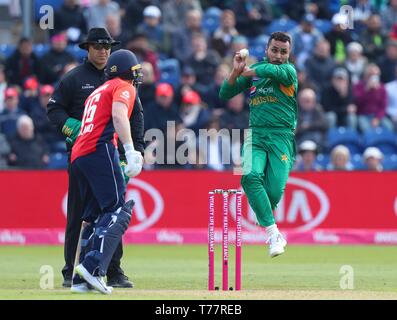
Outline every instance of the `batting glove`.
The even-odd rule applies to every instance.
[[[127,176],[131,178],[136,176],[139,175],[142,169],[143,163],[143,158],[140,152],[134,150],[132,145],[130,144],[126,144],[124,145],[126,160],[127,158],[127,164],[124,171]]]

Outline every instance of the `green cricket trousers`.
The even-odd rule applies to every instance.
[[[241,179],[241,183],[251,207],[255,213],[259,224],[264,227],[270,226],[275,223],[273,212],[283,195],[289,174],[293,166],[295,159],[296,151],[294,135],[292,129],[265,128],[251,127],[248,131],[243,148],[243,174]]]

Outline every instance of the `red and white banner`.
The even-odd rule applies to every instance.
[[[292,174],[288,182],[285,194],[274,214],[278,225],[288,238],[289,243],[321,243],[325,244],[348,243],[397,243],[397,172],[378,173],[360,172],[323,172],[306,174]],[[126,198],[135,200],[134,215],[129,229],[124,238],[125,243],[205,243],[207,239],[208,207],[208,191],[217,188],[240,188],[240,176],[234,176],[229,172],[195,171],[180,170],[182,171],[150,171],[142,173],[138,179],[133,179],[129,182]],[[67,185],[67,173],[63,171],[1,171],[0,176],[0,244],[55,244],[63,242],[66,219]],[[264,232],[255,225],[255,215],[250,209],[245,197],[243,197],[243,240],[247,243],[264,243]],[[217,228],[216,241],[221,227],[221,196],[216,196],[216,215],[215,224]],[[231,240],[233,238],[235,203],[235,197],[230,195],[229,202]]]

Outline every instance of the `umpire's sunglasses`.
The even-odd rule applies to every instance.
[[[94,43],[90,45],[96,50],[98,50],[98,51],[103,49],[107,50],[111,49],[111,44],[104,44],[98,43]]]

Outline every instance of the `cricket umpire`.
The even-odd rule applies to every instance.
[[[84,110],[84,103],[86,99],[92,92],[106,81],[105,73],[104,71],[113,46],[118,45],[119,41],[114,41],[105,28],[91,28],[88,33],[87,40],[79,44],[80,48],[87,50],[88,54],[84,62],[63,76],[49,101],[47,108],[47,115],[51,122],[64,134],[70,159],[71,148],[79,133]],[[64,253],[65,265],[62,271],[64,280],[63,287],[70,287],[72,278],[75,256],[82,219],[82,200],[79,193],[77,179],[71,172],[69,163],[68,171],[69,175],[67,211],[67,221],[65,235]],[[132,288],[133,284],[124,273],[119,264],[123,253],[121,241],[111,260],[107,273],[107,285],[114,287],[127,288]],[[143,154],[144,148],[143,110],[138,97],[137,97],[130,120],[134,147]],[[123,151],[120,147],[120,159],[124,160]],[[121,163],[122,167],[126,163]]]

